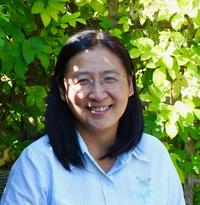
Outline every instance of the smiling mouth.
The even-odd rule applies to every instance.
[[[112,105],[109,106],[108,104],[107,106],[93,107],[88,107],[89,111],[92,113],[100,113],[108,111],[111,106]]]

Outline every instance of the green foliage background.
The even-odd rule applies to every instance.
[[[1,0],[0,5],[0,165],[2,169],[9,168],[25,146],[29,144],[38,133],[44,132],[44,119],[45,101],[50,85],[52,74],[58,53],[69,36],[83,29],[88,28],[107,31],[121,39],[128,49],[134,62],[136,73],[139,93],[144,105],[145,125],[145,131],[161,139],[168,149],[181,179],[185,185],[190,176],[200,181],[200,131],[199,127],[200,111],[200,68],[200,0],[117,0],[8,0]],[[194,204],[200,204],[200,187],[199,183],[194,183]]]

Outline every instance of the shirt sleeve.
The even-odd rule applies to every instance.
[[[30,150],[26,149],[17,160],[13,166],[10,172],[6,186],[1,200],[0,205],[46,205],[46,201],[45,184],[44,178],[42,176],[40,168],[41,166],[40,161],[35,159],[36,157]]]

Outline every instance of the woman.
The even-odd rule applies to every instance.
[[[152,136],[143,133],[143,120],[139,98],[137,92],[132,62],[128,52],[120,42],[106,33],[88,30],[79,33],[70,38],[59,54],[53,78],[51,91],[48,98],[46,114],[46,126],[47,134],[27,147],[23,152],[12,168],[2,200],[1,205],[11,204],[20,205],[30,204],[37,205],[133,205],[185,205],[181,183],[168,153],[162,143]]]

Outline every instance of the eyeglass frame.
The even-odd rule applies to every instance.
[[[80,91],[81,90],[76,90],[74,86],[73,88],[73,85],[77,85],[79,83],[77,82],[78,83],[72,82],[70,83],[66,81],[66,79],[63,80],[68,84],[66,85],[68,85],[75,91],[79,93],[85,93],[93,89],[96,81],[100,81],[101,84],[104,84],[105,80],[106,77],[102,78],[90,79],[86,79],[88,80],[90,84],[90,88],[89,89]],[[127,76],[128,75],[124,75],[118,74],[118,75],[122,80],[122,78],[126,78]]]

